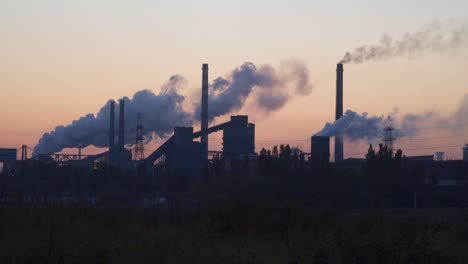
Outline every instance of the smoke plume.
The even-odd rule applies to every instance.
[[[433,111],[426,112],[421,114],[408,114],[404,116],[401,120],[399,124],[401,129],[405,131],[411,131],[416,132],[422,129],[437,129],[446,130],[454,134],[462,134],[468,132],[468,92],[462,99],[456,111],[455,111],[448,116],[444,116],[437,112]]]
[[[395,39],[388,35],[383,36],[379,43],[371,45],[365,45],[355,48],[354,51],[346,53],[340,63],[351,63],[358,64],[373,60],[382,60],[399,56],[411,58],[429,53],[449,55],[456,55],[468,47],[468,21],[452,21],[443,23],[436,21],[426,25],[416,32],[410,33],[405,33],[400,39]]]
[[[366,140],[370,141],[381,137],[384,126],[384,116],[371,116],[367,113],[360,114],[351,110],[347,110],[341,118],[332,123],[326,123],[323,129],[316,133],[315,136],[321,136],[330,137],[338,135],[343,135],[347,138],[353,140]]]
[[[462,100],[457,110],[446,117],[434,111],[426,112],[418,114],[407,114],[398,118],[395,112],[386,117],[384,115],[376,116],[372,116],[367,113],[360,114],[348,109],[341,118],[332,123],[326,123],[323,129],[315,134],[317,136],[323,136],[330,137],[338,135],[342,135],[348,139],[353,141],[362,140],[369,141],[378,140],[383,138],[383,131],[386,126],[391,125],[396,129],[393,132],[393,137],[397,138],[406,137],[412,137],[422,130],[429,129],[440,129],[445,130],[453,134],[458,134],[468,132],[468,94],[466,94]]]
[[[226,79],[221,77],[215,79],[212,85],[212,89],[209,96],[209,118],[212,120],[217,117],[240,110],[246,102],[246,99],[251,95],[254,99],[252,102],[257,110],[267,114],[284,106],[293,95],[307,95],[312,91],[313,86],[310,82],[309,72],[303,63],[295,61],[291,61],[283,64],[278,70],[269,65],[262,65],[258,67],[251,62],[247,62],[232,71],[232,73]],[[200,104],[197,104],[195,111],[194,118],[198,119],[200,115]]]
[[[149,90],[138,91],[130,100],[128,97],[121,98],[125,101],[125,144],[134,144],[135,130],[139,113],[143,114],[143,123],[147,140],[151,139],[154,133],[161,137],[173,131],[173,127],[179,125],[191,125],[191,115],[182,110],[182,104],[184,97],[177,92],[184,85],[185,81],[183,77],[179,75],[175,75],[170,78],[168,82],[162,86],[158,95]],[[92,114],[88,114],[74,121],[70,125],[64,126],[58,126],[52,131],[43,135],[40,139],[38,144],[34,148],[34,154],[45,154],[58,152],[65,148],[69,148],[78,147],[83,148],[91,145],[99,147],[107,147],[109,139],[110,100],[99,111],[96,115]],[[118,125],[118,104],[116,104],[116,132]]]
[[[257,107],[267,113],[282,107],[292,95],[306,95],[311,92],[313,87],[310,83],[307,68],[301,63],[291,61],[283,65],[278,71],[271,66],[265,65],[258,68],[252,63],[245,63],[235,70],[226,78],[219,77],[212,82],[209,101],[210,119],[219,116],[237,111],[242,107],[249,96]],[[187,84],[186,80],[181,75],[173,75],[160,89],[160,93],[156,94],[150,90],[143,90],[135,93],[131,99],[127,97],[122,98],[125,103],[125,144],[135,144],[135,132],[139,113],[143,114],[143,122],[145,137],[149,142],[155,135],[159,137],[164,137],[172,133],[174,126],[189,126],[199,121],[200,113],[198,99],[195,114],[185,111],[182,106],[186,98],[178,92]],[[52,131],[43,135],[34,149],[34,154],[48,154],[58,152],[65,148],[83,148],[91,145],[99,147],[108,147],[110,108],[110,100],[95,114],[88,114],[65,126],[58,126]],[[116,133],[118,126],[118,104],[116,104],[115,119]],[[288,86],[293,86],[292,91],[288,90]]]
[[[211,87],[214,91],[223,91],[225,88],[229,86],[229,82],[221,77],[219,77],[215,79],[212,84]]]

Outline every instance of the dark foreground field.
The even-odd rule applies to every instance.
[[[305,208],[286,203],[260,204],[230,201],[211,205],[200,209],[160,208],[135,208],[97,207],[70,205],[27,206],[11,205],[0,207],[0,263],[425,263],[465,263],[468,259],[468,211],[456,209],[394,210],[379,211],[374,210],[357,213]]]

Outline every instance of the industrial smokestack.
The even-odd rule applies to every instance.
[[[201,99],[202,101],[201,106],[202,104],[201,115],[201,131],[206,131],[208,128],[208,74],[208,64],[203,64],[202,67],[202,97]],[[206,158],[208,157],[208,134],[204,133],[201,137],[201,143],[204,145]]]
[[[252,63],[245,63],[232,71],[227,79],[221,78],[213,82],[212,95],[208,93],[209,114],[207,107],[203,109],[203,128],[208,127],[208,121],[220,116],[237,112],[243,108],[246,103],[251,107],[257,109],[264,115],[280,109],[292,98],[309,94],[314,86],[310,81],[308,69],[303,63],[291,61],[276,69],[269,65],[264,65],[257,67]],[[164,118],[150,118],[145,121],[145,136],[150,142],[153,137],[165,137],[171,134],[174,126],[190,126],[201,121],[202,113],[201,97],[196,99],[195,113],[189,112],[183,107],[187,101],[185,97],[178,92],[186,85],[186,81],[181,75],[173,75],[160,89],[159,94],[147,89],[136,92],[131,98],[125,97],[126,124],[133,127],[137,122],[138,113],[142,113],[147,116],[157,113]],[[65,148],[86,147],[92,145],[98,147],[109,147],[109,101],[96,114],[90,113],[80,117],[69,124],[62,125],[51,131],[43,134],[33,151],[35,156],[39,153],[56,153]],[[118,109],[115,109],[114,149],[117,149],[117,121]],[[208,65],[206,65],[206,77],[204,83],[208,83]],[[205,85],[205,91],[211,89]],[[208,137],[202,141],[208,142]],[[115,106],[120,103],[116,101]]]
[[[335,120],[337,120],[343,116],[343,64],[339,63],[341,64],[337,64],[336,87],[336,113]],[[339,162],[343,160],[343,151],[344,153],[343,140],[342,135],[336,135],[335,138],[335,162]]]
[[[109,151],[111,151],[114,149],[115,143],[115,102],[113,101],[111,101],[110,106],[110,123],[109,134]]]
[[[124,114],[125,110],[124,101],[122,98],[121,100],[119,100],[120,113],[119,114],[119,127],[118,144],[118,148],[123,150],[125,142],[124,136],[125,124],[125,118]]]

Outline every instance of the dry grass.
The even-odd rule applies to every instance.
[[[227,201],[201,209],[169,211],[163,209],[145,208],[96,208],[84,206],[69,206],[51,205],[42,207],[4,206],[0,208],[0,263],[426,263],[463,263],[468,257],[468,212],[456,209],[432,210],[400,210],[372,211],[357,213],[341,213],[334,211],[303,208],[289,204],[261,204]]]

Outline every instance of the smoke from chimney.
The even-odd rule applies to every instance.
[[[312,90],[314,85],[310,83],[309,73],[304,63],[296,61],[290,61],[284,63],[280,68],[276,69],[270,65],[262,65],[258,67],[250,62],[246,62],[231,72],[227,79],[220,77],[214,80],[209,97],[209,119],[212,120],[219,116],[239,111],[246,103],[246,99],[250,96],[254,97],[253,103],[255,108],[260,111],[267,114],[283,107],[292,96],[297,95],[308,95]],[[195,112],[195,116],[198,117],[201,110],[198,103]]]
[[[395,113],[390,115],[395,130],[393,134],[394,138],[408,137],[412,137],[423,129],[436,129],[445,130],[455,135],[468,132],[468,94],[465,94],[458,108],[452,114],[445,116],[433,111],[419,114],[407,114],[398,119]],[[360,114],[348,109],[342,117],[332,123],[328,123],[314,136],[322,136],[331,137],[341,134],[346,138],[353,141],[363,140],[368,141],[380,140],[383,136],[383,128],[387,125],[385,116],[372,116],[367,113]]]
[[[225,88],[229,86],[229,82],[221,77],[219,77],[215,79],[212,84],[211,87],[214,91],[223,91]]]
[[[416,32],[410,33],[405,33],[400,39],[395,39],[387,34],[383,36],[379,43],[371,45],[365,45],[355,48],[354,51],[346,53],[339,63],[352,63],[357,64],[372,61],[383,60],[398,56],[412,58],[430,53],[449,55],[457,55],[468,47],[468,21],[456,21],[442,22],[436,21],[426,25]]]
[[[147,132],[145,138],[149,141],[153,139],[153,133],[160,137],[164,137],[172,132],[175,126],[186,126],[192,124],[191,115],[182,109],[182,104],[185,98],[177,92],[187,83],[181,75],[174,75],[161,88],[159,94],[155,94],[149,90],[142,90],[135,93],[131,99],[127,97],[122,98],[125,105],[125,134],[130,135],[134,135],[131,130],[136,128],[138,120],[138,113],[142,113],[145,116],[155,118],[145,118],[144,125]],[[98,147],[107,147],[109,143],[109,133],[110,105],[112,101],[108,101],[96,114],[88,114],[66,126],[58,126],[52,131],[43,135],[34,149],[34,154],[54,153],[60,151],[65,148],[71,148],[79,146],[84,148],[90,145]],[[124,144],[134,143],[132,138],[124,138]]]
[[[244,104],[247,97],[251,96],[253,103],[257,105],[259,109],[269,112],[281,108],[292,95],[306,95],[314,88],[309,82],[309,73],[303,63],[293,61],[284,64],[278,71],[267,65],[258,68],[252,63],[246,63],[234,70],[228,78],[218,78],[218,81],[213,82],[209,102],[209,118],[231,113],[241,108]],[[122,98],[125,105],[125,123],[124,134],[133,136],[138,120],[138,114],[142,113],[146,117],[144,121],[145,137],[149,142],[154,136],[165,137],[172,133],[175,126],[190,126],[201,120],[201,107],[199,98],[196,98],[197,106],[195,113],[185,111],[182,106],[186,98],[178,92],[188,83],[181,75],[174,75],[160,89],[159,95],[149,90],[141,90],[134,94],[132,98],[126,97]],[[45,154],[58,152],[65,148],[80,147],[84,148],[91,145],[98,147],[109,147],[110,123],[110,100],[96,114],[88,114],[65,126],[58,126],[52,131],[43,135],[34,149],[34,154]],[[123,137],[124,144],[134,144],[134,139]],[[290,85],[294,87],[293,91],[289,91],[285,88]]]
[[[377,139],[381,137],[384,126],[384,116],[370,116],[366,113],[359,114],[351,110],[347,110],[344,115],[332,123],[327,123],[320,131],[315,134],[315,136],[332,137],[340,134],[351,140],[367,140],[369,141]]]

